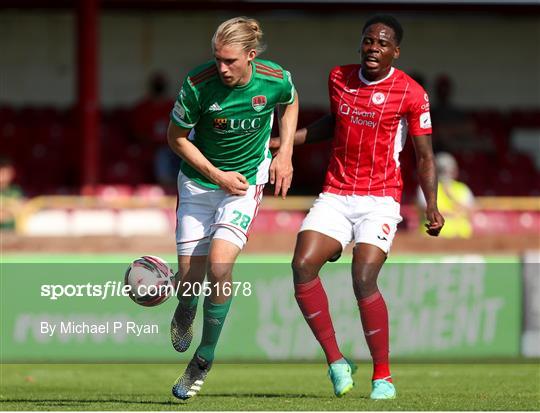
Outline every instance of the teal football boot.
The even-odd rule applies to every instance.
[[[373,380],[372,385],[372,391],[369,397],[374,400],[384,400],[395,399],[396,395],[396,389],[392,383],[384,379],[376,379],[378,380]]]
[[[333,384],[334,392],[337,397],[341,397],[347,393],[353,388],[354,384],[352,376],[357,370],[357,366],[346,358],[344,358],[330,364],[328,370],[328,375]]]

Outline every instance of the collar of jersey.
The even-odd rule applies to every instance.
[[[392,66],[391,69],[386,77],[377,81],[370,81],[364,78],[364,77],[362,74],[362,69],[360,68],[358,72],[359,79],[365,84],[368,85],[375,85],[380,83],[386,80],[392,76],[394,72],[394,68]]]
[[[252,71],[250,79],[246,84],[238,86],[238,85],[233,87],[232,89],[239,90],[249,87],[253,80],[255,76],[256,71],[256,67],[254,61],[254,59],[251,63]]]

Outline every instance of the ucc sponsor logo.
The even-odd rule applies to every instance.
[[[261,118],[257,117],[256,118],[246,119],[239,119],[217,118],[213,119],[213,127],[216,132],[221,133],[229,133],[241,131],[244,132],[251,132],[259,130],[261,127]]]

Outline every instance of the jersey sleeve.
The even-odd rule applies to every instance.
[[[418,85],[412,89],[410,96],[410,101],[409,110],[407,114],[407,119],[410,135],[415,136],[430,135],[432,132],[429,97],[425,91]]]
[[[279,103],[282,104],[288,105],[293,103],[295,98],[295,89],[290,72],[286,70],[283,70],[283,91],[281,95]]]
[[[200,107],[198,99],[198,95],[191,84],[188,77],[186,77],[181,88],[170,115],[171,121],[182,128],[189,129],[193,128],[199,120],[200,112]]]

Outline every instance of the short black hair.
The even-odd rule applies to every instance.
[[[391,28],[394,32],[396,40],[398,45],[400,44],[403,38],[403,29],[401,25],[396,18],[390,15],[382,14],[378,14],[380,15],[375,15],[369,18],[364,25],[362,31],[363,35],[368,27],[374,24],[380,23]]]

